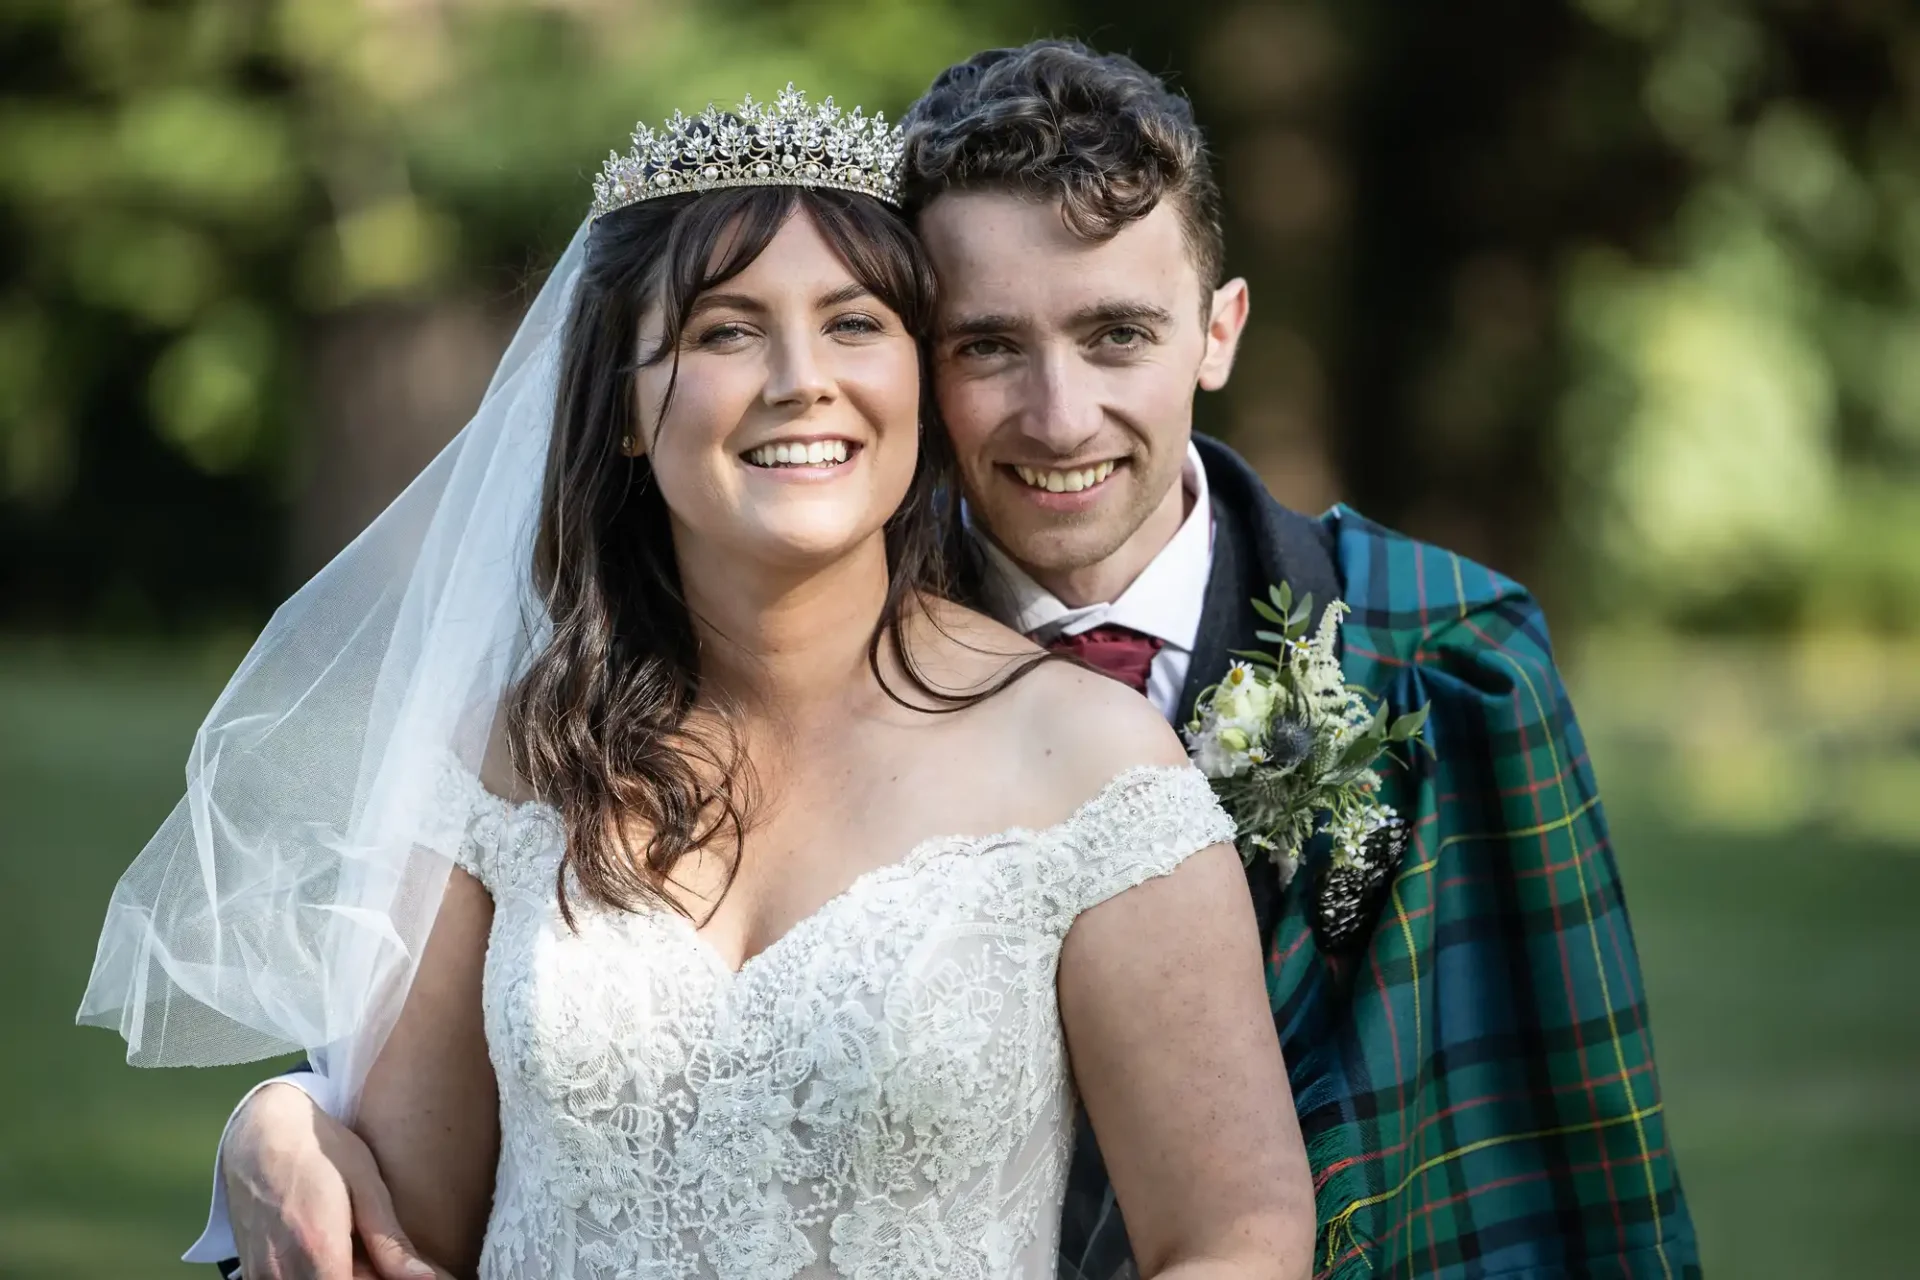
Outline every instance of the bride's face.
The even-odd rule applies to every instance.
[[[916,345],[901,320],[848,270],[804,212],[795,212],[751,265],[697,298],[674,354],[653,361],[665,328],[657,309],[642,319],[636,392],[640,439],[669,510],[682,556],[696,545],[757,562],[802,568],[841,556],[880,533],[909,489],[916,465],[920,367]]]

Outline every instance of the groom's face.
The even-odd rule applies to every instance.
[[[1084,240],[1064,225],[1058,203],[987,191],[940,195],[922,213],[919,226],[940,278],[940,314],[933,359],[937,400],[953,440],[970,509],[1000,545],[1049,586],[1080,581],[1104,593],[1112,585],[1103,565],[1126,562],[1119,586],[1157,553],[1180,524],[1184,501],[1179,483],[1190,436],[1194,390],[1224,384],[1245,306],[1245,287],[1237,281],[1212,294],[1204,291],[1173,208],[1164,204],[1103,242]]]

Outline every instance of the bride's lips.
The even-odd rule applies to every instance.
[[[748,470],[769,478],[786,481],[816,481],[835,478],[848,472],[858,461],[864,447],[858,442],[838,435],[810,435],[785,437],[761,443],[740,452],[739,459]]]

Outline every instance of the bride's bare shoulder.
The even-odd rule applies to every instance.
[[[1133,766],[1182,764],[1188,757],[1176,733],[1160,712],[1145,696],[1102,674],[1065,660],[1045,663],[1007,692],[1016,695],[1017,705],[1011,708],[1020,718],[1029,754],[1039,756],[1035,763],[1068,791],[1098,788],[1115,775]]]
[[[1130,767],[1142,765],[1177,765],[1187,762],[1186,751],[1164,717],[1143,695],[1095,671],[1063,659],[1038,661],[1043,651],[1020,634],[977,612],[941,600],[928,607],[922,633],[933,640],[916,639],[915,666],[933,687],[974,694],[1000,688],[971,711],[957,731],[991,741],[997,767],[1015,791],[1035,791],[1025,799],[1039,810],[1070,809]]]

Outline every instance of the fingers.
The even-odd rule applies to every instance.
[[[369,1154],[363,1168],[358,1161],[348,1175],[347,1182],[354,1229],[380,1280],[433,1280],[436,1270],[422,1259],[400,1226],[387,1188]]]

